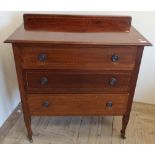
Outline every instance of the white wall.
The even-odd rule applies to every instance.
[[[3,42],[22,22],[22,16],[23,12],[1,12],[0,15],[0,71],[0,127],[18,104],[20,101],[16,74],[14,60],[12,51],[11,46],[10,44],[4,44]],[[155,104],[155,59],[155,47],[146,47],[145,50],[140,71],[136,92],[134,99],[136,101],[148,103]],[[110,14],[117,15],[115,14],[124,15],[131,15],[133,18],[133,25],[145,36],[154,44],[155,44],[155,12],[77,12],[75,13],[78,14],[101,14],[106,15]],[[73,12],[54,12],[57,13],[61,13],[72,14],[76,12]]]
[[[2,125],[7,118],[9,116],[20,101],[20,100],[17,81],[15,67],[13,55],[10,44],[4,44],[3,42],[20,24],[22,19],[17,13],[9,12],[1,12],[0,15],[0,126]]]

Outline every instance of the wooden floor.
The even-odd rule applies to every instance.
[[[33,117],[32,122],[32,128],[34,133],[33,138],[33,143],[58,143],[62,144],[66,143],[70,144],[75,143],[98,143],[102,144],[107,143],[124,143],[122,144],[130,143],[128,144],[135,143],[155,143],[155,105],[151,105],[140,103],[134,103],[132,110],[130,119],[127,130],[127,138],[124,140],[120,138],[121,121],[121,117],[74,117]],[[18,113],[19,109],[16,110],[0,130],[0,143],[30,143],[27,138],[26,134],[26,130],[23,121],[23,117],[22,113]]]

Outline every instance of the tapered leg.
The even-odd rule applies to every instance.
[[[25,124],[27,129],[28,137],[31,142],[33,141],[32,136],[33,132],[32,134],[31,123],[31,116],[29,116],[27,122]]]
[[[125,133],[126,135],[126,128],[129,121],[129,118],[130,114],[126,114],[123,116],[122,123],[121,136],[124,140],[126,138]]]
[[[27,129],[28,135],[29,140],[32,142],[32,137],[31,122],[31,115],[29,114],[29,110],[26,97],[27,95],[25,91],[25,87],[23,73],[23,69],[21,63],[22,65],[21,58],[21,49],[18,45],[14,45],[13,43],[13,49],[15,62],[18,79],[19,88],[20,92],[22,107],[24,119],[25,125]]]
[[[33,142],[32,136],[33,132],[32,134],[31,123],[31,116],[26,117],[28,116],[24,116],[25,125],[27,129],[28,137],[29,141],[32,142]]]
[[[130,90],[130,94],[128,104],[127,111],[123,117],[122,121],[122,125],[121,136],[122,138],[126,138],[125,136],[125,132],[127,125],[129,121],[130,113],[132,105],[134,94],[137,80],[139,71],[139,67],[140,67],[141,60],[143,53],[144,46],[138,46],[137,51],[135,66],[135,68],[132,74],[131,82],[132,80],[131,86],[132,86]]]
[[[27,136],[30,142],[32,142],[33,141],[32,136],[33,132],[32,134],[31,123],[31,117],[28,113],[24,108],[24,106],[22,103],[23,110],[24,120],[27,131]]]

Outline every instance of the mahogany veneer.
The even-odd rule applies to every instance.
[[[127,16],[93,16],[71,15],[56,15],[34,14],[24,14],[24,25],[22,25],[4,42],[8,43],[12,43],[20,91],[24,116],[24,119],[28,134],[29,139],[32,140],[31,120],[31,116],[62,115],[64,116],[69,115],[123,115],[121,135],[125,139],[125,130],[128,123],[139,69],[144,46],[150,46],[151,44],[138,32],[131,25],[131,17]]]
[[[95,93],[100,92],[108,92],[108,93],[121,91],[122,92],[127,92],[129,91],[130,83],[130,73],[120,72],[88,72],[76,71],[72,72],[64,71],[66,72],[47,70],[46,72],[44,71],[38,70],[36,71],[26,71],[25,76],[25,80],[26,90],[31,92],[33,91],[40,92],[45,93],[43,92],[60,93],[64,92],[62,93],[68,92],[72,93],[81,92],[86,93],[91,92]]]
[[[87,16],[85,15],[81,16],[75,15],[77,16],[71,15],[46,15],[35,15],[33,14],[27,15],[28,14],[24,15],[24,26],[26,30],[38,30],[51,31],[76,32],[100,32],[117,31],[115,32],[122,31],[126,31],[130,30],[131,22],[131,17],[127,16],[114,17],[112,16]]]
[[[33,115],[46,115],[58,115],[56,116],[63,115],[112,115],[120,115],[125,113],[127,107],[128,95],[129,94],[71,94],[44,94],[41,96],[39,96],[35,94],[31,94],[29,95],[28,96],[28,102],[30,109],[30,113]],[[108,106],[107,107],[108,101],[110,105],[109,98],[112,103],[112,107]],[[44,105],[47,104],[47,107],[42,105]]]
[[[28,68],[31,69],[69,69],[90,70],[131,70],[135,67],[135,63],[137,47],[133,46],[124,47],[120,46],[113,46],[115,47],[108,46],[103,48],[99,47],[76,47],[68,46],[66,47],[64,46],[60,48],[59,46],[55,47],[51,46],[45,47],[37,47],[31,46],[29,47],[21,47],[21,53],[22,67],[26,69]],[[115,63],[111,60],[113,55],[119,55],[119,61],[116,61]],[[41,61],[37,58],[43,53],[46,56],[45,61]]]

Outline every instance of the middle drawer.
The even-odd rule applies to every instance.
[[[129,72],[112,72],[107,71],[103,72],[80,72],[76,71],[73,72],[69,71],[65,72],[61,71],[46,71],[34,70],[32,71],[27,71],[24,73],[25,81],[25,87],[26,91],[33,92],[39,92],[44,93],[48,92],[53,93],[70,93],[85,92],[83,93],[91,92],[95,93],[100,92],[127,92],[129,91],[130,83],[130,76],[131,76]]]

